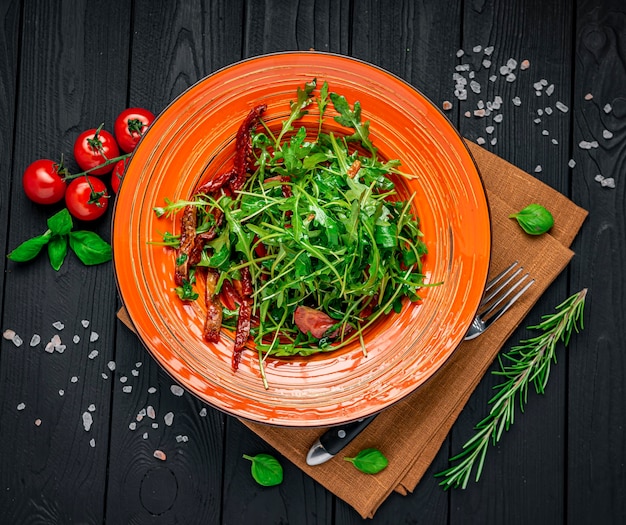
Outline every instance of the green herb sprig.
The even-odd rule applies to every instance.
[[[23,242],[7,255],[8,259],[18,262],[24,262],[34,259],[46,245],[50,262],[54,270],[58,271],[62,265],[68,252],[68,245],[84,265],[94,265],[103,263],[111,260],[112,256],[111,246],[94,232],[82,230],[73,231],[73,222],[69,211],[65,208],[55,214],[47,220],[48,229],[42,234],[31,238]]]
[[[476,434],[464,444],[462,452],[451,458],[450,462],[459,461],[459,463],[435,475],[443,478],[440,483],[445,489],[459,487],[466,488],[472,472],[476,468],[475,482],[479,480],[484,464],[486,453],[490,443],[497,444],[505,431],[513,424],[516,404],[518,403],[522,412],[527,399],[529,385],[533,384],[538,394],[543,394],[550,375],[551,364],[556,361],[556,352],[557,342],[562,341],[566,347],[573,332],[583,328],[583,317],[585,300],[587,292],[585,288],[567,299],[556,307],[556,312],[542,317],[542,322],[528,329],[542,330],[541,334],[533,338],[521,341],[520,345],[513,347],[504,356],[508,363],[499,358],[500,370],[492,372],[496,375],[501,376],[506,380],[495,387],[497,392],[488,403],[493,406],[487,416],[475,426]]]

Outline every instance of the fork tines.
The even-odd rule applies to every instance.
[[[522,274],[523,267],[517,267],[519,263],[516,261],[506,269],[489,282],[485,290],[485,294],[479,306],[478,314],[483,321],[488,321],[492,322],[499,317],[515,303],[520,296],[524,294],[529,287],[534,283],[534,278],[527,281],[529,273]]]

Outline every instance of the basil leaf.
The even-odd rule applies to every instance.
[[[283,470],[281,465],[276,458],[268,454],[259,454],[255,456],[244,455],[242,457],[252,462],[251,469],[252,476],[257,483],[263,486],[274,486],[280,484],[283,480]]]
[[[62,265],[66,256],[68,250],[67,245],[68,241],[66,236],[53,235],[47,246],[50,263],[54,270],[58,271]]]
[[[70,247],[82,262],[86,265],[94,265],[103,263],[111,260],[112,256],[111,246],[98,235],[94,232],[81,230],[70,232],[69,237]]]
[[[537,204],[530,204],[519,212],[515,214],[510,215],[509,218],[515,218],[523,230],[530,235],[540,235],[549,231],[555,223],[552,215],[544,206]]]
[[[25,241],[7,255],[8,258],[16,262],[24,262],[33,259],[49,241],[52,234],[49,231],[42,235],[34,237]]]
[[[48,227],[52,233],[61,236],[66,235],[72,230],[73,226],[73,222],[69,211],[65,208],[60,211],[48,219],[47,222]]]
[[[379,450],[372,448],[361,450],[354,458],[345,457],[344,460],[351,462],[358,470],[367,474],[375,474],[385,469],[388,465],[388,460]]]

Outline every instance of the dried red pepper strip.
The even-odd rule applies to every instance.
[[[236,137],[236,150],[234,162],[234,175],[229,184],[231,191],[235,192],[241,189],[245,182],[246,176],[251,167],[252,149],[252,142],[250,134],[251,130],[256,126],[262,114],[266,108],[266,104],[261,104],[253,108],[248,114],[243,122],[238,129]]]
[[[184,281],[188,281],[189,275],[189,259],[195,242],[197,222],[196,207],[192,205],[189,205],[184,208],[181,219],[181,225],[180,244],[177,255],[174,281],[177,286],[182,286]]]
[[[222,305],[218,297],[215,292],[219,276],[218,272],[212,268],[207,271],[205,297],[207,307],[207,311],[203,333],[204,339],[209,342],[218,342],[220,337],[220,333],[222,321]]]
[[[251,324],[251,320],[252,302],[251,298],[253,291],[253,287],[250,272],[248,267],[243,267],[240,271],[241,275],[242,299],[240,304],[236,330],[232,362],[233,370],[237,370],[241,359],[241,355],[249,336]]]

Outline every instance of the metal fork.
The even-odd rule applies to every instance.
[[[534,282],[534,278],[528,281],[529,273],[522,274],[523,269],[516,261],[494,278],[487,285],[477,313],[464,339],[470,340],[475,338],[484,332],[516,302]],[[306,459],[308,465],[318,465],[330,459],[341,450],[375,419],[377,413],[357,421],[329,428],[313,445],[308,452]]]
[[[520,276],[523,271],[523,267],[517,268],[518,262],[517,260],[488,283],[476,315],[469,329],[464,338],[466,340],[470,340],[475,338],[484,332],[494,322],[500,317],[523,295],[534,282],[534,279],[526,280],[530,277],[528,272]]]

